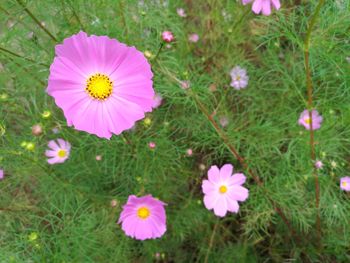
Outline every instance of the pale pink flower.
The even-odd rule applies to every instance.
[[[205,207],[209,210],[214,210],[214,214],[220,217],[224,217],[228,211],[236,213],[239,211],[239,206],[238,201],[245,201],[248,197],[249,193],[247,189],[242,186],[247,178],[243,174],[239,173],[232,174],[233,172],[233,166],[230,164],[226,164],[220,169],[216,166],[211,166],[208,172],[208,180],[203,180],[202,184],[202,188],[204,195],[204,201]]]
[[[156,143],[154,142],[149,142],[149,144],[148,145],[150,149],[154,149],[156,147]]]
[[[164,31],[162,34],[162,38],[164,41],[169,43],[173,41],[174,39],[174,37],[171,31]]]
[[[53,164],[62,163],[66,161],[69,157],[71,147],[70,143],[62,139],[57,139],[57,141],[53,140],[49,141],[48,145],[49,149],[47,150],[46,150],[45,154],[48,158],[48,160],[47,160],[49,164]]]
[[[88,36],[84,31],[63,40],[63,44],[56,45],[56,55],[50,69],[47,92],[55,99],[55,103],[62,109],[69,126],[73,126],[77,129],[108,139],[114,134],[118,135],[124,131],[129,129],[139,120],[144,118],[146,112],[151,112],[154,94],[151,67],[144,55],[134,47],[129,47],[115,39],[111,39],[106,36]]]
[[[192,156],[193,155],[193,151],[191,148],[189,150],[188,148],[186,152],[187,156]]]
[[[318,169],[322,169],[323,165],[322,161],[318,160],[315,162],[315,168]]]
[[[184,89],[189,89],[190,87],[190,83],[187,79],[186,81],[181,81],[181,88]]]
[[[249,3],[253,2],[252,9],[253,12],[257,14],[261,13],[266,16],[269,16],[271,13],[271,7],[277,9],[275,10],[279,10],[281,6],[280,1],[278,0],[242,0],[242,3],[245,5]]]
[[[0,180],[4,179],[4,175],[5,177],[3,169],[0,169]]]
[[[182,8],[177,8],[177,14],[181,17],[186,17],[187,16],[184,9]]]
[[[304,110],[301,114],[299,118],[298,123],[299,125],[303,125],[307,130],[310,130],[311,128],[311,122],[309,112],[308,110]],[[322,116],[320,115],[319,114],[317,110],[312,110],[311,114],[312,116],[312,129],[315,130],[319,129],[323,120]]]
[[[153,98],[153,103],[152,107],[154,108],[158,108],[162,103],[163,98],[162,97],[160,94],[156,93],[154,97]]]
[[[118,201],[114,199],[113,200],[112,199],[110,203],[111,207],[116,207],[118,205]]]
[[[102,156],[100,155],[96,155],[95,159],[98,161],[101,161],[102,160]]]
[[[199,38],[199,35],[194,33],[192,34],[190,34],[188,38],[190,42],[194,43],[198,42]]]
[[[345,191],[350,191],[350,177],[346,176],[347,177],[342,177],[340,180],[340,188]]]
[[[222,116],[219,120],[221,126],[224,128],[229,124],[229,121],[227,117],[226,116]]]
[[[139,240],[154,239],[163,236],[166,231],[166,215],[164,206],[166,205],[165,203],[152,197],[152,195],[148,195],[141,197],[137,197],[134,195],[130,195],[127,202],[123,207],[122,212],[118,221],[118,224],[122,223],[122,229],[126,235]]]
[[[231,79],[231,84],[229,84],[237,90],[239,90],[247,87],[249,78],[245,69],[240,67],[241,66],[237,66],[233,68],[232,69],[230,73]]]
[[[42,128],[40,124],[35,124],[37,125],[33,125],[32,128],[32,133],[34,136],[38,136],[42,134]]]

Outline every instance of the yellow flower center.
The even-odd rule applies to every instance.
[[[147,219],[150,215],[150,210],[146,207],[142,207],[137,210],[137,214],[140,219]]]
[[[347,182],[345,181],[343,181],[342,184],[343,187],[346,187],[347,186]]]
[[[305,123],[308,124],[312,123],[311,122],[311,120],[312,119],[309,118],[305,119]]]
[[[227,192],[227,187],[225,185],[222,185],[221,187],[220,185],[219,192],[222,194]]]
[[[90,76],[87,81],[86,87],[85,89],[90,96],[95,99],[102,100],[106,100],[112,94],[113,88],[113,83],[108,76],[98,73],[97,74]]]
[[[60,158],[64,158],[66,155],[66,150],[60,149],[57,154]]]

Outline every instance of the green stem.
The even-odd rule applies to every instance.
[[[318,175],[317,170],[314,164],[316,160],[315,147],[314,135],[312,115],[313,103],[313,88],[309,57],[309,51],[311,38],[311,34],[317,19],[319,16],[320,11],[325,1],[323,0],[319,0],[319,2],[310,21],[306,35],[304,43],[304,57],[305,65],[306,83],[308,100],[307,107],[308,105],[310,124],[310,151],[313,169],[313,174],[315,181],[315,204],[317,212],[316,217],[317,239],[319,243],[319,248],[322,249],[322,233],[321,226],[320,209],[319,205],[320,201],[320,188]]]
[[[28,61],[34,63],[47,67],[49,67],[49,65],[44,63],[40,63],[39,61],[39,63],[32,59],[25,57],[14,52],[5,48],[0,46],[0,51],[2,51],[3,52],[11,55]]]
[[[55,36],[49,32],[47,28],[42,25],[42,24],[34,15],[22,2],[21,0],[16,0],[23,8],[23,9],[34,21],[54,42],[58,42]]]
[[[218,218],[214,226],[210,239],[208,248],[205,258],[204,263],[208,263],[208,260],[210,253],[211,250],[213,245],[214,239],[218,225],[219,225],[219,220]]]

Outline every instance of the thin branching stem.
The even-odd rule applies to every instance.
[[[0,51],[5,52],[3,53],[9,54],[11,55],[25,60],[42,66],[49,67],[49,65],[44,63],[38,62],[32,59],[25,57],[14,52],[5,48],[0,46]]]
[[[24,11],[28,14],[39,27],[55,42],[58,42],[55,36],[51,33],[50,32],[34,15],[24,4],[21,0],[16,0],[18,4],[22,6]]]
[[[219,219],[217,219],[217,220],[213,228],[213,229],[210,239],[209,244],[205,258],[204,263],[208,263],[208,261],[211,249],[213,245],[214,239],[218,225],[219,225]]]
[[[315,24],[320,12],[320,10],[324,3],[324,0],[319,0],[318,6],[317,6],[311,19],[308,27],[304,43],[304,50],[305,72],[306,76],[307,98],[308,96],[307,104],[309,112],[310,126],[310,152],[313,169],[313,174],[315,181],[315,204],[317,212],[316,213],[317,240],[319,241],[319,247],[323,246],[321,241],[322,235],[321,226],[320,209],[319,205],[320,201],[320,188],[318,175],[317,170],[314,164],[316,160],[315,146],[313,124],[312,116],[313,102],[313,88],[311,72],[310,68],[309,53],[310,44],[311,38],[311,34]]]

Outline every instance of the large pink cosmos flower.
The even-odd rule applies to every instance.
[[[49,158],[47,160],[49,164],[53,164],[62,163],[66,161],[69,157],[71,147],[70,143],[62,139],[57,139],[57,141],[53,140],[49,141],[48,145],[49,149],[45,151],[45,155]]]
[[[123,210],[121,214],[119,219],[118,224],[122,223],[122,228],[126,235],[139,240],[152,239],[158,238],[162,236],[166,230],[166,216],[164,207],[166,204],[152,197],[152,195],[147,195],[139,198],[134,195],[130,195],[127,202],[123,207]]]
[[[242,0],[242,3],[245,5],[253,1],[252,10],[254,13],[259,14],[261,11],[263,15],[268,16],[271,14],[271,6],[277,10],[280,9],[281,5],[279,0]]]
[[[237,213],[239,210],[239,205],[237,201],[245,201],[248,197],[248,189],[242,187],[246,179],[244,175],[240,173],[233,174],[233,166],[230,164],[226,164],[220,169],[216,166],[211,166],[208,172],[208,180],[203,180],[202,185],[202,189],[205,195],[204,200],[205,207],[209,210],[214,209],[214,214],[220,217],[224,217],[227,213],[227,211]]]
[[[137,120],[144,118],[146,112],[152,111],[152,107],[154,94],[152,78],[153,76],[150,65],[142,53],[134,47],[129,47],[115,39],[111,39],[106,36],[89,36],[83,31],[64,40],[63,44],[56,45],[56,55],[50,69],[47,92],[54,98],[56,103],[63,111],[69,126],[73,126],[77,129],[108,139],[114,134],[118,134],[131,128]]]

